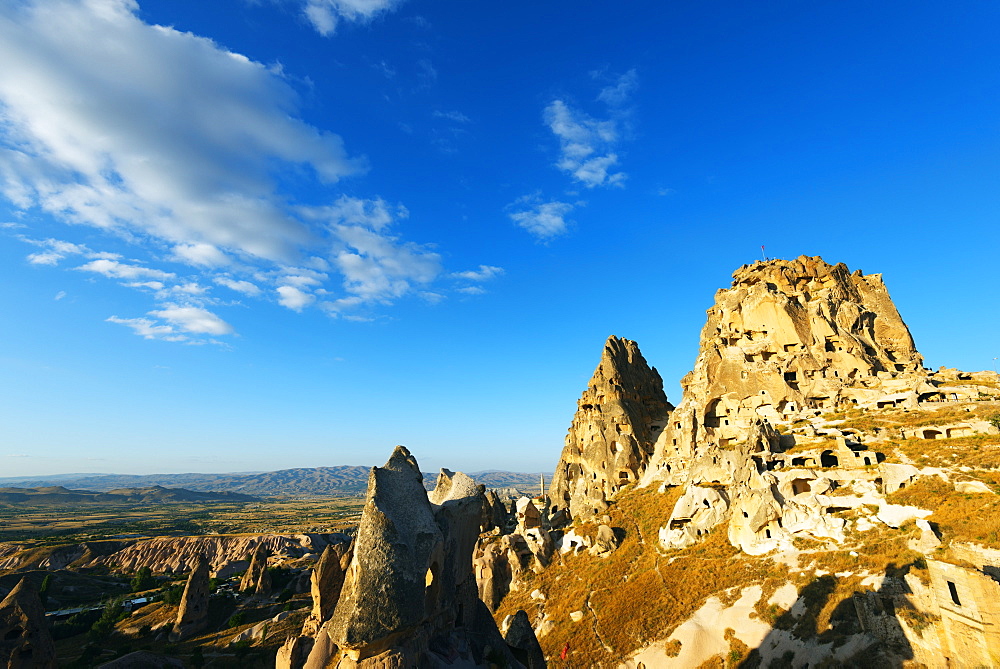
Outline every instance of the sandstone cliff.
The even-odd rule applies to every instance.
[[[580,518],[602,513],[608,501],[624,485],[636,482],[643,474],[653,451],[653,445],[672,408],[664,394],[662,380],[656,370],[648,366],[635,342],[612,336],[606,341],[601,360],[580,400],[550,487],[553,515],[565,510],[571,518]]]

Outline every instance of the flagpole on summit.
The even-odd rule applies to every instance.
[[[761,245],[761,249],[763,258],[763,260],[765,263],[768,259],[765,252],[765,246],[763,245]]]

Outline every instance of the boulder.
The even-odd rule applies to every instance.
[[[618,547],[620,542],[613,529],[609,526],[605,524],[601,524],[598,528],[594,542],[589,551],[593,555],[604,558],[610,556]]]
[[[312,637],[301,635],[287,638],[285,642],[279,649],[276,658],[275,665],[275,669],[301,669],[305,664],[313,645],[314,641]]]
[[[975,480],[971,480],[967,481],[958,481],[953,484],[956,492],[967,494],[989,494],[996,495],[995,491],[987,484],[981,481]]]

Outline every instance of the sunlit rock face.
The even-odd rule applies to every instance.
[[[718,291],[702,332],[695,368],[681,380],[685,395],[659,434],[642,482],[686,486],[684,496],[661,533],[661,542],[667,549],[691,544],[728,514],[730,542],[755,554],[775,547],[790,534],[782,519],[787,513],[796,526],[829,536],[840,530],[823,517],[822,506],[809,482],[816,474],[787,475],[782,449],[778,427],[847,408],[912,407],[934,391],[909,332],[891,300],[879,274],[867,275],[805,255],[793,261],[773,260],[742,267],[734,273],[732,287]],[[878,454],[858,451],[843,438],[821,457],[798,464],[862,468],[877,463]],[[721,489],[719,500],[704,490],[704,485]]]
[[[366,501],[352,551],[343,551],[334,565],[334,552],[325,557],[330,563],[321,567],[338,571],[339,596],[327,620],[322,612],[306,625],[303,635],[285,644],[277,658],[279,668],[364,667],[427,667],[451,665],[453,660],[470,667],[488,667],[492,657],[511,667],[521,666],[504,641],[486,605],[479,599],[479,589],[473,569],[473,552],[489,506],[483,488],[462,472],[441,471],[434,491],[426,492],[416,460],[404,447],[397,447],[384,467],[372,468]],[[323,623],[313,632],[319,619]]]
[[[647,364],[635,342],[613,336],[606,342],[600,362],[578,404],[550,489],[551,514],[578,519],[602,513],[607,507],[607,502],[624,485],[634,483],[642,476],[652,454],[656,436],[666,423],[672,407],[667,400],[659,373]]]
[[[933,392],[908,329],[891,301],[880,274],[851,273],[844,264],[830,265],[818,257],[801,257],[792,261],[774,260],[741,267],[735,272],[732,287],[718,291],[701,334],[699,354],[693,370],[682,380],[683,400],[657,442],[657,465],[664,465],[672,456],[691,457],[693,447],[713,444],[724,449],[758,419],[778,424],[828,411],[856,406],[868,407],[891,402],[894,406],[915,405],[921,392]]]

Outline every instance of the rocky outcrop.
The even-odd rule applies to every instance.
[[[664,394],[662,380],[656,370],[648,366],[635,342],[612,336],[606,342],[601,360],[580,400],[550,487],[551,512],[555,515],[562,513],[573,518],[583,518],[603,513],[609,500],[623,485],[636,482],[643,474],[653,452],[655,439],[666,423],[672,407]]]
[[[377,667],[444,666],[458,660],[464,666],[485,666],[500,659],[510,667],[521,666],[503,640],[485,605],[480,601],[471,558],[483,521],[485,500],[483,488],[462,473],[441,472],[435,490],[426,493],[416,460],[404,447],[397,447],[384,467],[371,469],[366,502],[338,602],[330,618],[321,625],[301,666],[311,669],[330,666],[349,667]],[[281,667],[297,667],[295,657],[301,658],[310,642],[289,640],[279,655]]]
[[[275,663],[275,669],[298,669],[304,666],[313,647],[314,641],[311,636],[301,635],[287,638],[285,642],[278,650]]]
[[[311,613],[303,628],[303,635],[314,636],[324,622],[330,619],[339,600],[347,570],[353,554],[351,544],[342,543],[327,546],[312,572],[310,581],[313,606]]]
[[[852,408],[915,407],[935,391],[906,326],[889,297],[881,276],[850,272],[844,264],[831,265],[816,257],[801,257],[793,261],[773,260],[742,267],[734,273],[732,287],[718,291],[701,334],[700,350],[693,370],[681,380],[685,395],[658,436],[641,483],[685,487],[660,535],[660,545],[671,550],[690,545],[717,525],[726,524],[731,543],[756,555],[790,542],[793,531],[829,538],[842,536],[843,520],[829,517],[821,494],[840,482],[871,481],[872,488],[898,478],[898,472],[887,469],[885,477],[873,470],[884,458],[836,430],[813,432],[823,448],[789,457],[782,452],[795,438],[783,444],[779,426],[809,423],[825,413]],[[839,475],[821,484],[815,473],[788,473],[794,467],[836,467],[856,472],[851,476]]]
[[[209,598],[209,561],[203,558],[197,561],[186,583],[182,596],[175,624],[170,635],[170,640],[174,642],[186,639],[203,629],[207,622]]]
[[[260,597],[269,595],[271,591],[271,579],[267,569],[267,561],[270,552],[264,543],[260,543],[253,551],[249,567],[242,577],[239,588],[241,592]]]
[[[0,603],[0,665],[12,669],[47,669],[56,667],[55,647],[46,623],[44,610],[35,587],[26,578],[21,580],[9,594]]]
[[[692,458],[707,450],[724,451],[747,439],[747,432],[764,421],[773,426],[843,408],[916,405],[921,394],[934,392],[910,334],[889,297],[881,276],[850,272],[844,264],[831,265],[816,257],[802,257],[794,261],[774,260],[742,267],[734,273],[732,287],[718,292],[701,335],[700,351],[693,370],[682,381],[684,397],[656,442],[654,465],[646,476],[679,482],[686,479],[686,469]]]

